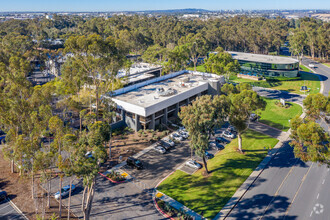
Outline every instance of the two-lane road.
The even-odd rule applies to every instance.
[[[330,212],[330,184],[329,169],[324,165],[321,166],[315,163],[305,163],[294,157],[293,150],[286,142],[279,150],[252,185],[225,219],[306,219],[329,220]],[[321,64],[316,63],[304,57],[303,62],[304,66],[312,62],[315,66],[314,71],[319,74],[324,86],[323,94],[327,96],[330,88],[330,69]],[[271,98],[283,98],[287,101],[293,101],[302,104],[303,96],[288,93],[260,88],[253,89],[263,96]]]

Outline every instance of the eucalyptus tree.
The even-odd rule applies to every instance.
[[[195,72],[196,71],[196,67],[198,62],[198,60],[201,56],[205,56],[209,49],[209,45],[207,41],[200,32],[196,34],[191,33],[186,36],[181,37],[181,38],[178,43],[178,45],[185,45],[188,51],[188,55],[191,62],[193,62],[194,68]]]
[[[330,165],[329,136],[321,126],[313,120],[303,119],[297,116],[290,121],[291,133],[290,137],[294,140],[289,144],[294,147],[294,153],[296,158],[299,158],[305,162],[310,161]]]
[[[229,105],[227,96],[216,96],[212,99],[211,95],[206,95],[197,98],[191,105],[186,106],[182,107],[179,116],[183,124],[189,133],[190,146],[194,152],[198,155],[203,158],[204,167],[206,172],[209,173],[206,162],[205,153],[209,146],[209,139],[214,132],[215,126],[220,125],[225,120],[228,110]]]
[[[251,90],[243,90],[238,93],[233,93],[229,94],[230,101],[229,120],[230,124],[231,124],[236,128],[238,135],[237,133],[238,143],[238,149],[241,153],[242,151],[242,135],[244,132],[248,127],[249,119],[252,112],[257,110],[261,110],[265,109],[267,103],[255,92]]]
[[[125,55],[119,46],[120,42],[112,37],[109,37],[105,39],[98,35],[94,34],[87,36],[72,36],[67,39],[65,43],[65,53],[71,53],[74,55],[66,61],[71,63],[71,68],[75,68],[75,72],[81,76],[82,83],[80,84],[95,90],[96,102],[96,114],[98,118],[98,112],[100,101],[100,97],[102,93],[110,89],[109,87],[114,78],[116,77],[117,73],[124,65]]]

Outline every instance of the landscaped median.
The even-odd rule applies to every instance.
[[[192,175],[189,175],[179,170],[176,171],[159,185],[157,189],[161,192],[176,200],[201,215],[210,219],[216,216],[217,214],[242,184],[265,157],[269,149],[274,147],[278,141],[278,140],[257,132],[249,130],[243,135],[243,146],[244,154],[239,153],[237,150],[237,139],[233,140],[230,144],[226,145],[225,149],[217,153],[214,158],[208,161],[208,168],[211,172],[208,176],[204,176],[203,173],[204,169],[198,171]]]
[[[119,170],[112,170],[110,171],[108,173],[108,171],[104,173],[100,173],[99,171],[99,174],[107,179],[113,183],[122,183],[126,181],[126,179],[130,176],[127,173]]]
[[[286,107],[282,106],[282,105],[279,100],[274,99],[270,99],[264,98],[264,99],[267,103],[265,110],[260,112],[258,115],[260,116],[259,122],[281,130],[286,132],[290,128],[290,124],[289,120],[290,120],[296,116],[300,116],[301,115],[303,111],[301,106],[297,104],[293,103],[286,103]]]

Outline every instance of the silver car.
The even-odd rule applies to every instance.
[[[222,136],[229,138],[233,138],[231,139],[235,138],[235,135],[232,133],[228,131],[223,131],[222,134]]]
[[[154,150],[162,154],[166,153],[165,147],[164,149],[162,146],[158,145],[154,147]]]
[[[202,166],[194,160],[191,159],[187,161],[186,164],[188,166],[195,169],[200,169]]]
[[[177,141],[183,141],[183,137],[177,133],[172,133],[170,136],[171,138]]]

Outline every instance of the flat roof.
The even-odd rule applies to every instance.
[[[152,83],[146,85],[120,94],[111,98],[116,103],[119,108],[122,108],[133,113],[136,113],[143,116],[147,116],[160,110],[172,105],[208,89],[208,84],[210,80],[220,80],[221,82],[221,77],[215,76],[206,76],[202,74],[197,74],[185,72],[185,73],[176,76],[165,80]]]
[[[288,57],[284,57],[268,55],[258,54],[247,53],[231,51],[226,51],[232,55],[233,59],[250,61],[263,63],[280,64],[292,64],[300,62],[296,59],[295,59]]]

